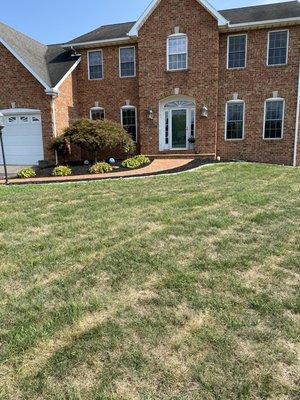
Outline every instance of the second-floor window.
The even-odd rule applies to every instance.
[[[228,36],[227,67],[229,69],[241,68],[245,68],[246,66],[247,39],[247,35],[231,35],[233,36]]]
[[[173,35],[168,38],[167,43],[167,70],[169,71],[186,70],[188,63],[187,44],[188,40],[186,35],[182,34],[177,35]]]
[[[135,68],[135,48],[133,47],[122,47],[124,48],[120,48],[120,77],[135,77],[136,73]]]
[[[98,50],[96,51],[89,51],[88,54],[88,66],[89,80],[98,80],[103,78],[103,55],[102,50]]]
[[[268,37],[268,59],[267,64],[268,66],[279,65],[283,65],[287,64],[288,60],[288,30],[278,31],[269,32]]]

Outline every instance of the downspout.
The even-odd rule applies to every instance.
[[[296,119],[295,134],[294,153],[293,162],[293,166],[296,167],[297,165],[297,155],[299,136],[299,123],[300,105],[300,64],[299,62],[299,66],[298,85],[297,103],[296,112]]]
[[[55,104],[55,100],[56,96],[51,96],[51,110],[52,118],[53,134],[54,138],[57,138],[56,119]],[[58,154],[56,149],[55,152],[55,164],[58,165]]]

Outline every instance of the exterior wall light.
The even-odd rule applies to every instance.
[[[208,116],[208,111],[207,107],[203,104],[201,107],[201,117],[203,118],[207,118]]]
[[[4,116],[1,112],[0,115],[0,141],[2,153],[3,164],[4,168],[5,176],[5,184],[8,184],[8,176],[7,172],[6,161],[5,157],[3,141],[2,134],[3,128],[5,127],[4,122]]]
[[[148,107],[147,112],[147,117],[149,120],[153,120],[154,119],[154,115],[153,110],[151,107]]]

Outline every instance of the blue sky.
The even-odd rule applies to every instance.
[[[94,29],[104,24],[132,21],[136,20],[149,4],[151,0],[94,0],[91,2],[80,0],[14,0],[2,2],[1,7],[0,21],[46,44],[65,42],[78,36]],[[281,0],[210,0],[210,3],[218,10],[226,8],[242,7],[244,6],[279,2]]]

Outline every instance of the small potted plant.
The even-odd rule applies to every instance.
[[[195,138],[194,136],[190,136],[188,140],[189,144],[189,149],[194,150],[195,146]]]

